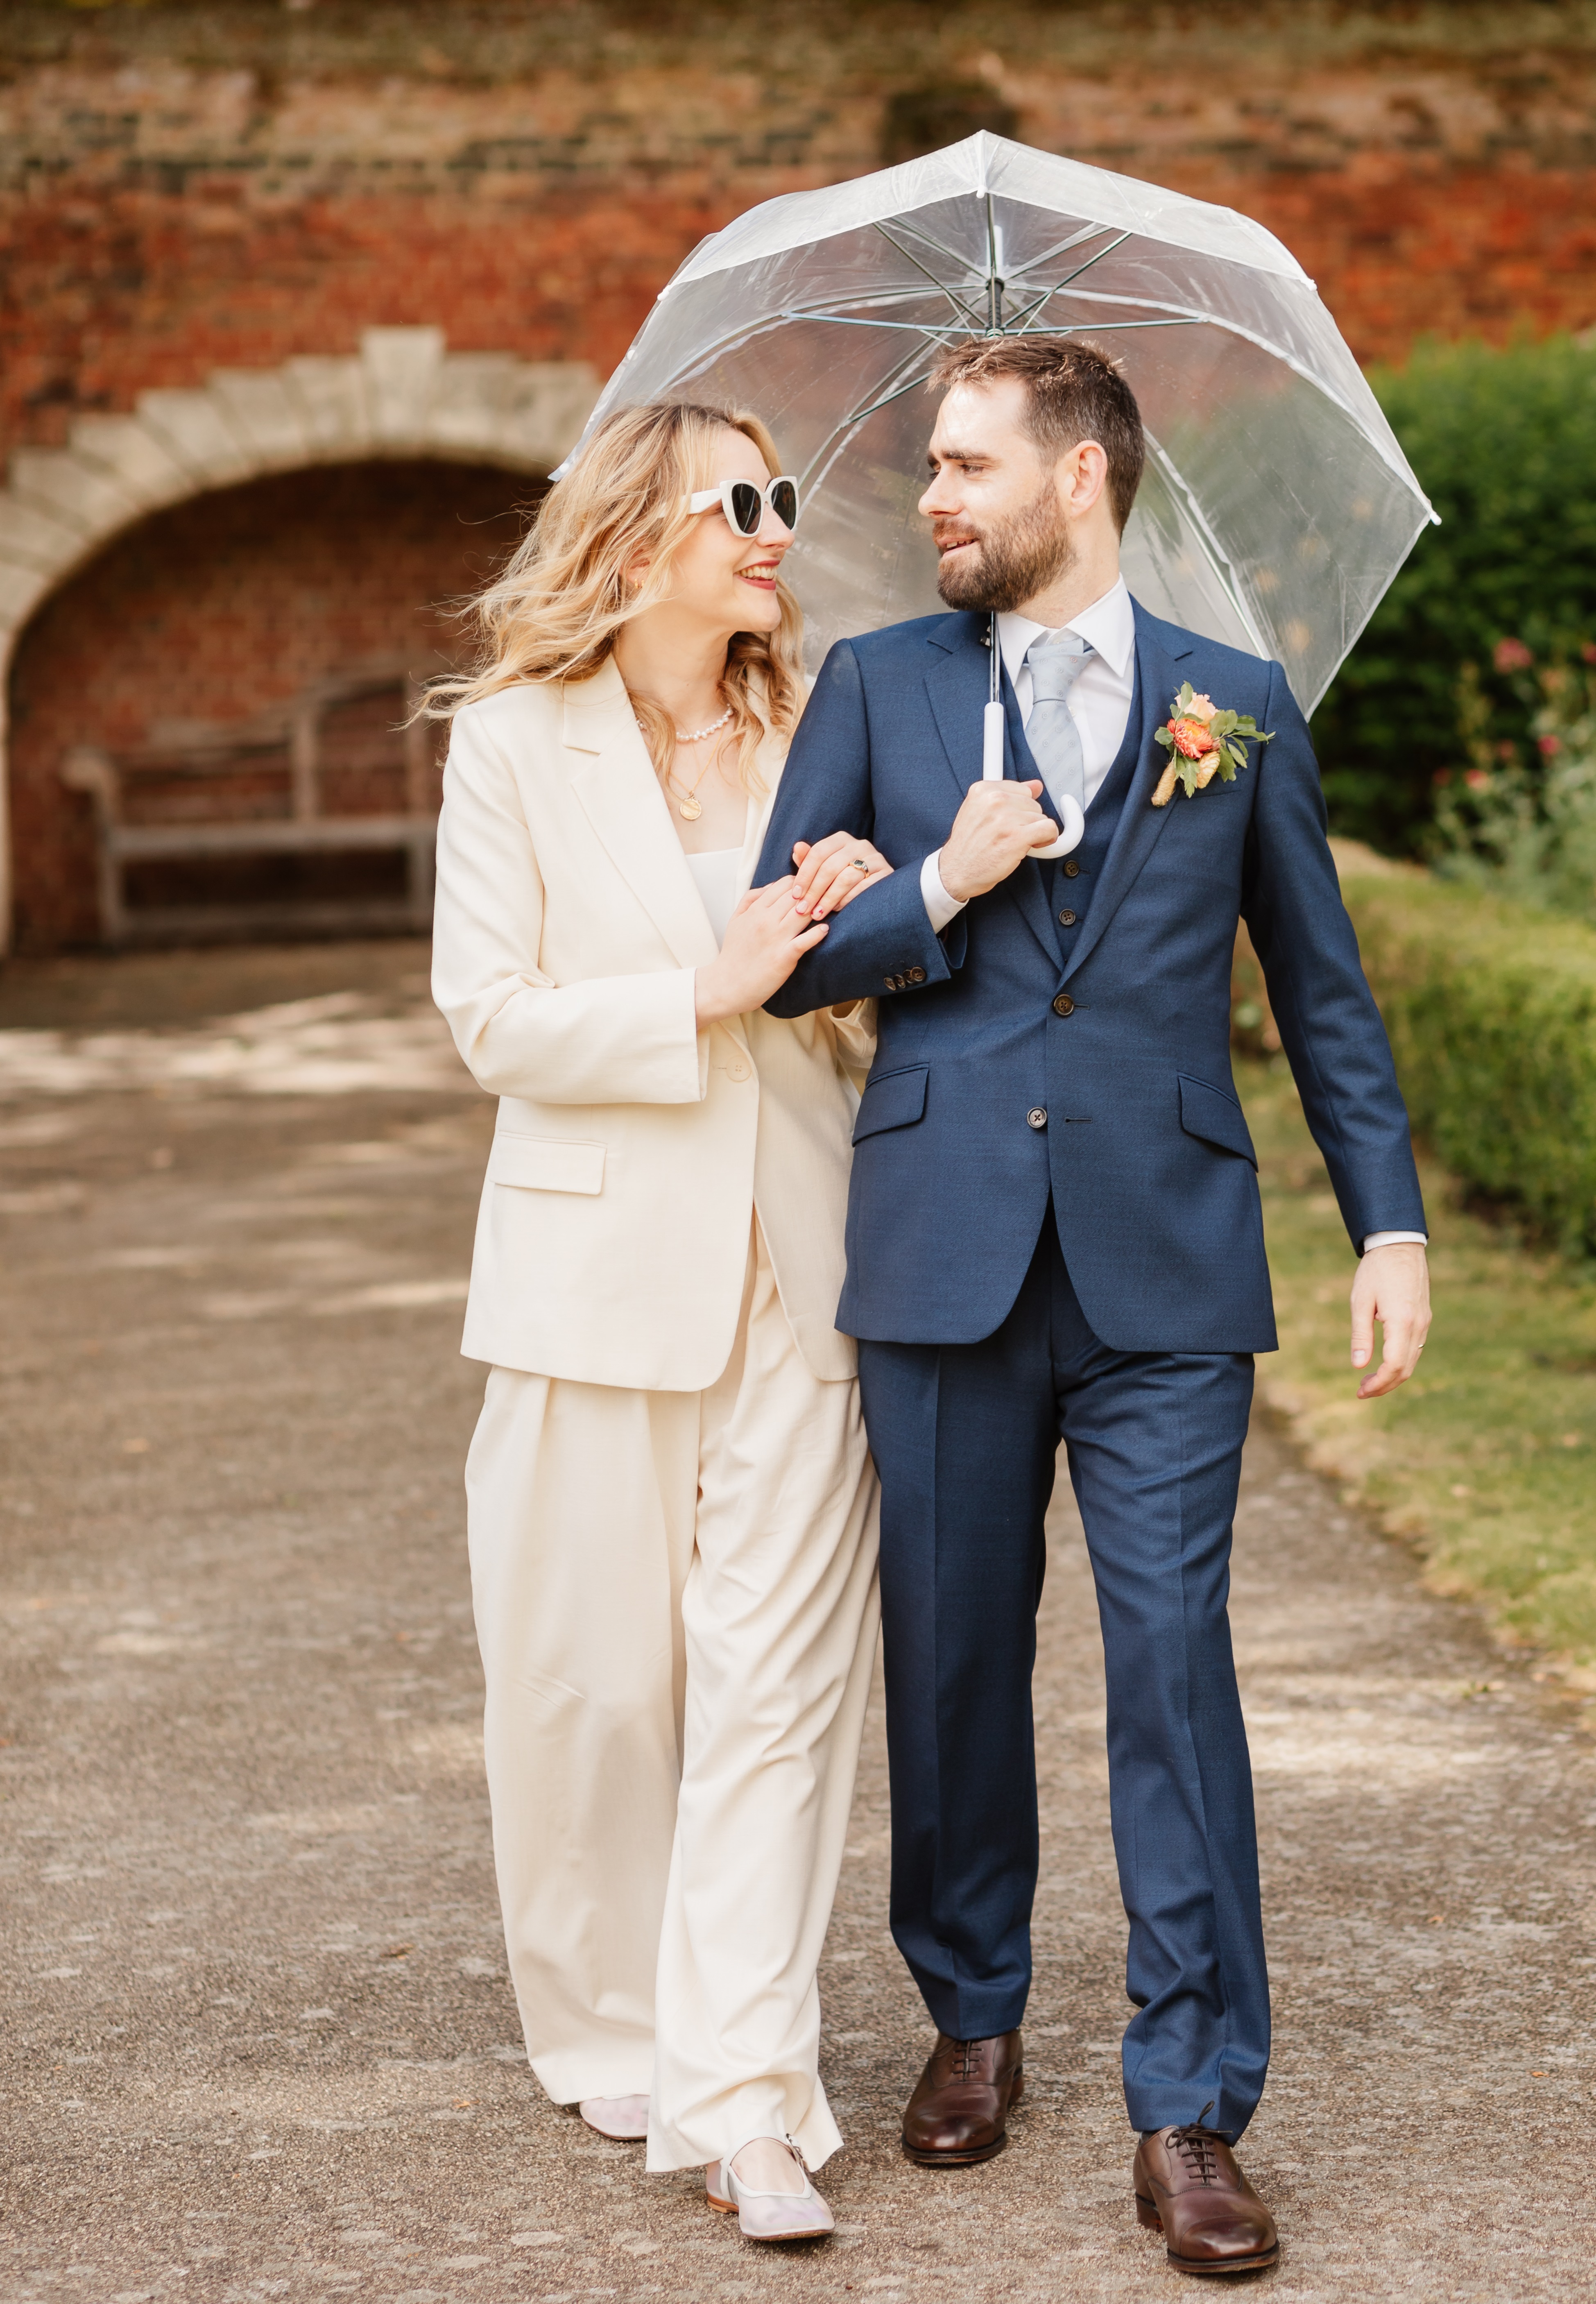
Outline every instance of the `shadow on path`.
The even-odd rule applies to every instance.
[[[1026,2107],[997,2163],[936,2178],[902,2161],[896,2117],[930,2036],[885,1930],[886,1797],[878,1701],[823,1980],[828,2078],[849,2144],[824,2174],[840,2231],[818,2254],[760,2255],[705,2210],[695,2177],[658,2178],[541,2099],[525,2068],[498,1936],[480,1759],[478,1677],[465,1571],[459,1475],[482,1378],[455,1353],[473,1211],[492,1114],[416,1025],[359,1093],[285,1063],[266,1085],[170,1063],[118,1089],[93,1072],[53,1097],[16,1080],[0,1111],[0,1342],[4,1723],[0,1724],[9,2147],[0,2296],[81,2304],[353,2297],[369,2304],[504,2304],[594,2298],[1114,2299],[1174,2291],[1158,2243],[1134,2224],[1118,2063],[1124,1941],[1107,1833],[1096,1615],[1072,1508],[1058,1508],[1037,1678],[1045,1832]],[[1237,1542],[1235,1621],[1258,1777],[1277,2022],[1275,2071],[1245,2158],[1283,2224],[1278,2298],[1561,2298],[1588,2286],[1588,2226],[1576,2181],[1589,2103],[1596,1769],[1520,1679],[1262,1426],[1251,1443]]]

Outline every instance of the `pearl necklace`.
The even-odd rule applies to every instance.
[[[728,707],[720,717],[702,729],[693,732],[672,731],[679,744],[689,744],[697,742],[718,731],[730,721],[733,716],[733,707]]]
[[[682,793],[678,802],[679,812],[685,820],[693,821],[702,816],[703,806],[697,797],[697,791],[714,765],[713,757],[701,772],[693,787]],[[697,743],[715,733],[733,718],[734,707],[729,706],[720,718],[695,733],[672,729],[678,745]],[[665,771],[665,784],[669,790],[676,791],[673,770]]]

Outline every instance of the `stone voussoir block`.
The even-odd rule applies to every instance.
[[[158,436],[201,487],[224,486],[248,476],[258,468],[252,451],[241,438],[230,419],[224,401],[209,390],[155,388],[139,394],[139,416]]]
[[[432,326],[369,328],[361,338],[361,361],[365,373],[373,440],[387,450],[424,448],[432,405],[444,357],[445,339],[443,329]]]
[[[255,470],[289,469],[316,460],[316,444],[298,394],[281,371],[216,370],[211,377],[208,388],[224,405],[231,426],[250,452]]]
[[[63,519],[43,504],[30,502],[8,490],[0,493],[0,558],[37,569],[48,576],[74,563],[87,548],[87,539],[81,527]]]
[[[22,448],[14,453],[11,466],[11,487],[21,498],[38,502],[89,538],[108,532],[136,516],[140,508],[139,498],[106,468],[75,455],[71,450]]]
[[[301,356],[289,360],[284,368],[303,412],[307,430],[320,457],[329,461],[360,458],[370,451],[372,430],[364,366],[357,357]]]
[[[156,432],[135,416],[92,416],[79,419],[72,426],[70,437],[73,453],[112,473],[128,494],[144,509],[154,509],[179,499],[192,491],[192,475]]]

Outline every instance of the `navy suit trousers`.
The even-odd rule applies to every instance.
[[[1122,2049],[1127,2111],[1138,2130],[1198,2119],[1240,2134],[1262,2094],[1269,2052],[1269,2017],[1250,1771],[1227,1616],[1231,1529],[1254,1381],[1249,1354],[1110,1351],[1088,1327],[1068,1275],[1051,1207],[1018,1299],[996,1333],[974,1344],[860,1343],[863,1405],[882,1487],[882,1582],[893,1833],[891,1917],[894,1936],[941,2030],[962,2039],[999,2035],[1021,2024],[1031,1977],[1029,1930],[1039,1846],[1031,1682],[1045,1553],[1043,1525],[1063,1437],[1095,1580],[1106,1664],[1111,1825],[1129,1934],[1127,1992],[1137,2009]]]

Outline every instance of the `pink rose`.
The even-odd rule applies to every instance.
[[[1502,673],[1526,669],[1533,661],[1533,653],[1522,641],[1515,638],[1507,637],[1499,640],[1493,651],[1493,659],[1496,669]]]

